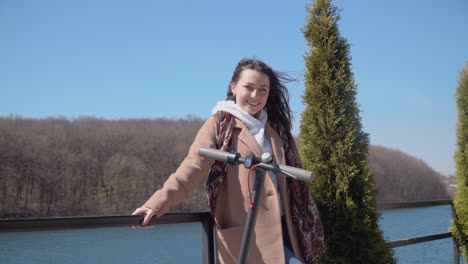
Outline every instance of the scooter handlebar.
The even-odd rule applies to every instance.
[[[233,164],[238,164],[237,161],[239,161],[240,155],[239,153],[231,153],[223,151],[217,149],[207,148],[199,148],[199,155],[208,158]],[[285,165],[279,165],[276,167],[280,170],[274,170],[277,172],[285,174],[285,175],[302,181],[309,182],[313,180],[314,176],[312,172],[303,169]]]

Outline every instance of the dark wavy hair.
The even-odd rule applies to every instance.
[[[230,88],[231,83],[237,83],[243,70],[250,69],[265,74],[269,77],[270,85],[270,89],[268,99],[264,108],[268,114],[268,119],[274,128],[280,129],[284,132],[289,133],[292,128],[292,113],[289,104],[289,94],[287,88],[284,83],[295,80],[284,73],[273,70],[270,66],[260,60],[252,58],[244,58],[239,62],[234,71],[230,84],[228,85],[227,96],[227,100],[231,100],[235,101],[235,97]]]

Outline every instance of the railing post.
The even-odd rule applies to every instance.
[[[460,254],[458,246],[456,241],[454,237],[452,235],[453,246],[454,264],[458,264],[460,263],[459,258],[460,260]],[[454,218],[455,219],[456,216],[453,204],[453,201],[451,204],[452,222]]]
[[[211,217],[210,218],[205,220],[201,222],[203,228],[201,236],[202,244],[202,253],[203,263],[214,264],[214,240],[213,225],[213,221]]]

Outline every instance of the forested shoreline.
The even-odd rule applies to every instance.
[[[110,120],[86,117],[71,120],[64,118],[33,119],[11,116],[0,118],[0,218],[13,217],[124,214],[130,214],[135,207],[139,206],[156,190],[161,187],[167,177],[174,171],[185,156],[198,130],[203,123],[202,119],[191,117],[184,119],[132,119]],[[445,185],[441,182],[441,176],[422,161],[401,152],[380,146],[371,146],[369,150],[369,166],[375,178],[378,202],[388,202],[437,199],[449,198]],[[173,209],[172,212],[207,210],[204,186],[200,186],[191,199]]]

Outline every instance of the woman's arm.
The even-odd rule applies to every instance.
[[[200,147],[211,148],[216,148],[215,130],[216,130],[214,117],[212,115],[204,124],[198,132],[196,137],[190,148],[189,152],[187,156],[176,171],[168,178],[161,189],[157,191],[146,201],[142,207],[136,209],[133,214],[146,215],[142,224],[147,224],[154,214],[158,217],[166,213],[173,206],[189,198],[208,173],[210,168],[214,161],[203,157],[200,157],[198,153]]]

